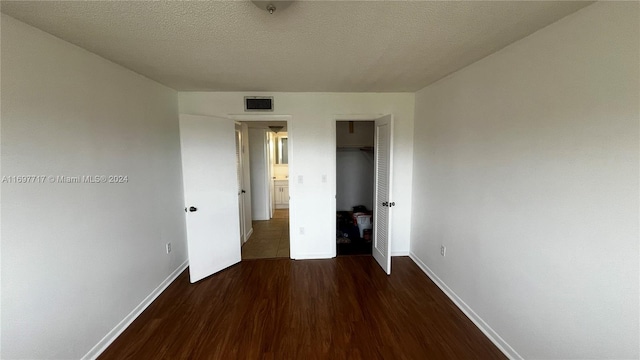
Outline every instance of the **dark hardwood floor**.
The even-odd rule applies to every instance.
[[[186,270],[160,295],[102,355],[100,359],[374,359],[506,359],[503,355],[408,257],[394,257],[392,263],[392,276],[385,275],[371,256],[353,256],[322,260],[295,261],[287,259],[255,260],[245,261],[195,284],[190,284]]]

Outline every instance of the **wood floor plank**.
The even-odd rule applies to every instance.
[[[322,260],[293,261],[286,259],[255,260],[245,261],[195,284],[190,284],[186,270],[105,351],[99,359],[384,359],[502,359],[506,358],[408,257],[393,257],[393,273],[388,277],[369,256],[353,256]]]

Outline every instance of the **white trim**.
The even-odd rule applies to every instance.
[[[274,137],[272,132],[269,132],[265,129],[262,130],[263,138],[263,147],[264,155],[263,160],[266,165],[267,163],[265,174],[263,191],[268,196],[265,202],[267,218],[266,220],[272,220],[275,209],[275,200],[273,176],[273,166],[271,166],[271,148]]]
[[[422,261],[414,253],[410,251],[409,256],[414,262],[454,303],[485,335],[494,345],[510,359],[515,360],[522,360],[523,358],[495,331],[478,315],[451,289]]]
[[[338,115],[334,115],[334,122],[339,121],[374,121],[379,118],[384,116],[387,114],[336,114]]]
[[[83,360],[88,359],[95,359],[130,325],[155,299],[188,267],[188,260],[184,260],[186,261],[175,270],[134,309],[108,333],[91,349],[82,358]]]
[[[382,116],[386,114],[334,114],[332,124],[332,146],[333,152],[331,169],[332,167],[333,176],[329,183],[329,185],[333,187],[334,196],[332,200],[330,218],[334,218],[337,211],[337,126],[336,122],[341,121],[374,121]],[[335,240],[331,244],[331,249],[332,257],[337,257],[337,244]]]
[[[252,234],[253,232],[253,228],[252,228],[247,232],[244,242],[246,243]]]
[[[391,251],[391,255],[392,257],[397,256],[410,256],[410,252],[408,251]]]
[[[299,254],[294,258],[293,256],[290,258],[297,260],[318,259],[328,259],[335,258],[335,255],[334,255],[330,253],[309,253],[305,254]]]
[[[292,115],[284,115],[262,114],[229,114],[227,117],[236,121],[292,121]]]
[[[286,115],[255,113],[257,114],[228,114],[226,117],[235,121],[287,121],[288,147],[288,155],[289,179],[293,178],[292,174],[296,175],[295,170],[294,152],[295,138],[292,134],[291,130],[293,123],[292,121],[293,117],[292,115]],[[289,217],[290,241],[290,254],[291,258],[295,258],[297,249],[298,235],[292,230],[297,224],[295,214],[294,200],[292,200],[292,193],[295,197],[296,191],[295,184],[290,183],[289,190],[290,188]],[[294,140],[292,143],[292,137]]]

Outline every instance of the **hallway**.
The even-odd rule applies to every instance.
[[[290,254],[289,229],[289,209],[279,209],[275,211],[272,219],[267,221],[253,221],[253,233],[248,240],[242,247],[242,260],[254,259],[277,258],[289,258]]]

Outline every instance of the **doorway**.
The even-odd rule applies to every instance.
[[[375,121],[336,121],[336,255],[372,255],[373,216],[375,171],[374,145],[375,139]]]
[[[248,144],[248,160],[250,171],[249,179],[252,234],[242,245],[242,260],[272,258],[290,258],[289,205],[289,142],[286,121],[249,121],[241,123],[247,128]]]
[[[391,275],[391,261],[390,250],[392,240],[390,236],[393,212],[391,208],[395,206],[392,196],[393,150],[393,114],[381,115],[354,115],[336,116],[335,120],[336,148],[336,197],[335,202],[336,230],[335,255],[346,255],[346,251],[339,249],[338,242],[345,243],[358,243],[367,250],[352,250],[348,252],[368,254],[370,249],[375,260],[387,274]],[[370,208],[366,205],[371,191],[367,189],[367,183],[371,178],[368,171],[360,172],[362,178],[358,180],[353,180],[352,175],[345,176],[339,168],[350,168],[350,166],[338,166],[339,157],[341,152],[348,153],[350,157],[361,158],[356,162],[359,167],[368,167],[367,162],[361,156],[360,152],[372,155],[373,163],[373,200]],[[345,195],[349,198],[352,193],[341,194],[339,199],[338,191],[339,183],[345,184],[351,187],[353,193],[365,195],[363,197],[344,202]],[[359,123],[365,123],[361,127],[372,126],[366,122],[373,123],[373,147],[371,147],[370,131],[355,132]],[[341,224],[345,225],[350,224],[346,231],[341,230]],[[369,247],[369,234],[367,230],[371,230],[371,239]],[[361,201],[366,204],[354,204]],[[358,239],[352,239],[344,240],[350,237]],[[355,226],[359,228],[355,233]],[[358,246],[349,246],[353,249]]]
[[[242,238],[240,221],[246,219],[250,205],[240,209],[240,203],[250,196],[247,186],[251,181],[241,183],[238,179],[241,173],[245,177],[245,172],[239,169],[238,151],[245,157],[249,157],[248,148],[242,139],[248,140],[248,136],[236,136],[236,122],[247,120],[264,120],[254,116],[239,115],[228,118],[209,116],[180,114],[180,133],[187,239],[187,248],[189,260],[189,276],[192,283],[200,280],[241,261],[241,245],[238,240]],[[292,116],[278,115],[265,115],[271,121],[288,121]],[[292,156],[291,139],[287,138],[287,162]],[[290,257],[295,257],[295,241],[290,241]],[[240,123],[241,133],[248,132],[248,125]],[[252,229],[248,230],[246,238],[251,238]],[[265,177],[263,183],[268,185],[270,179]],[[270,191],[269,199],[274,198]],[[243,169],[251,170],[246,165]],[[246,164],[247,160],[239,159]]]

